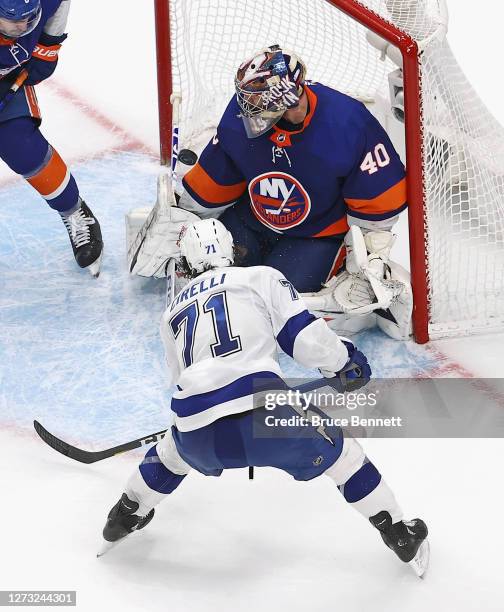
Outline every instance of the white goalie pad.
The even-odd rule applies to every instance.
[[[364,236],[360,227],[353,225],[344,240],[347,250],[346,269],[330,280],[320,292],[303,295],[309,310],[325,318],[332,329],[339,332],[354,333],[378,324],[383,331],[393,338],[404,339],[409,336],[413,301],[409,273],[400,266],[389,260],[389,254],[395,238],[390,232],[379,231],[369,232]]]
[[[397,340],[408,340],[413,333],[412,326],[413,298],[411,283],[410,273],[397,263],[389,261],[388,266],[389,274],[392,281],[402,284],[402,291],[394,297],[389,307],[386,311],[377,311],[376,316],[376,323],[388,336]]]
[[[341,313],[318,311],[310,311],[316,316],[325,320],[330,329],[340,336],[345,336],[350,337],[365,330],[374,328],[377,324],[376,319],[376,314],[372,313],[365,315],[353,315]]]
[[[176,206],[171,180],[169,174],[161,174],[158,179],[158,194],[156,204],[149,213],[140,229],[138,230],[139,221],[145,213],[145,209],[136,209],[127,214],[126,220],[128,243],[128,268],[130,273],[148,277],[164,278],[170,274],[168,263],[172,259],[178,257],[180,253],[178,243],[180,233],[183,227],[200,219],[197,215]]]
[[[346,270],[331,279],[322,291],[304,296],[308,305],[315,310],[322,310],[355,315],[365,315],[380,309],[387,309],[396,295],[402,291],[402,283],[385,278],[385,271],[389,253],[395,237],[389,232],[368,232],[365,238],[360,227],[355,225],[350,228],[345,238],[345,245],[347,253],[346,264]]]

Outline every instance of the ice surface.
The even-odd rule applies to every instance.
[[[500,463],[487,460],[502,453],[501,441],[414,441],[371,440],[366,445],[369,454],[382,468],[409,517],[420,515],[428,520],[431,533],[431,566],[427,578],[422,582],[386,548],[377,533],[345,503],[331,481],[323,477],[308,483],[298,483],[279,471],[259,469],[253,482],[248,481],[244,470],[231,470],[218,479],[191,474],[158,510],[151,524],[100,559],[95,559],[106,514],[119,495],[122,483],[136,464],[135,457],[120,457],[92,466],[79,465],[59,455],[30,436],[4,430],[0,435],[5,481],[0,517],[3,523],[1,589],[77,589],[77,610],[119,612],[187,612],[242,611],[321,612],[330,609],[363,611],[418,612],[447,610],[496,612],[501,609],[500,544],[497,515],[504,500],[501,489],[491,484],[502,480]]]
[[[123,217],[125,210],[154,201],[156,165],[143,153],[113,152],[73,167],[83,193],[103,224],[106,249],[102,274],[97,280],[76,267],[62,222],[20,181],[0,190],[0,364],[0,453],[2,468],[2,550],[7,561],[2,571],[1,588],[43,588],[78,589],[78,606],[85,611],[171,610],[181,612],[242,609],[251,612],[260,606],[281,611],[325,610],[330,605],[358,610],[420,611],[440,606],[469,611],[480,605],[487,611],[499,609],[495,595],[499,590],[497,566],[488,563],[498,549],[493,532],[482,540],[478,514],[483,504],[493,510],[502,506],[501,477],[501,461],[488,461],[502,451],[501,441],[369,440],[365,446],[403,501],[407,514],[425,517],[432,531],[432,567],[426,582],[421,583],[385,549],[377,534],[345,505],[335,487],[325,477],[303,485],[274,470],[258,470],[256,482],[248,483],[244,469],[214,479],[192,474],[159,512],[153,524],[99,560],[95,558],[105,517],[141,456],[138,452],[87,467],[57,454],[32,434],[31,422],[35,417],[56,434],[87,449],[101,449],[169,426],[169,397],[157,324],[163,307],[163,282],[129,277],[126,270]],[[432,348],[394,342],[376,331],[360,335],[359,342],[379,376],[464,375],[458,364]],[[282,355],[283,370],[290,376],[307,375],[307,371]]]
[[[166,389],[158,325],[163,306],[163,286],[149,279],[129,278],[126,269],[123,214],[141,200],[144,205],[155,200],[155,175],[144,171],[149,161],[140,155],[121,153],[111,155],[75,167],[74,171],[82,192],[101,222],[106,247],[102,273],[98,281],[76,266],[61,219],[22,184],[13,184],[2,191],[3,205],[0,210],[0,227],[3,237],[0,247],[0,298],[2,385],[0,400],[4,409],[2,413],[13,423],[26,428],[35,414],[50,424],[71,423],[71,429],[88,442],[92,442],[99,428],[113,441],[116,431],[122,432],[129,426],[144,428],[146,432],[166,421],[166,417],[156,417],[167,405],[168,394]],[[17,224],[20,213],[24,223]]]
[[[17,182],[3,188],[0,215],[0,321],[2,390],[0,397],[4,418],[26,429],[35,416],[49,427],[54,425],[68,435],[78,432],[80,440],[93,444],[98,430],[103,441],[114,442],[129,431],[147,433],[161,428],[167,421],[170,392],[167,388],[158,324],[163,308],[163,281],[128,276],[126,267],[123,213],[136,206],[147,205],[155,200],[155,163],[143,154],[118,152],[77,164],[74,169],[81,191],[101,222],[105,244],[105,253],[100,279],[94,279],[75,265],[66,233],[58,215],[45,206],[26,185]],[[437,363],[433,355],[411,343],[396,343],[377,331],[362,335],[359,343],[371,359],[376,375],[385,377],[414,375],[432,371]],[[283,355],[282,362],[285,373],[292,377],[313,374]],[[21,210],[25,221],[19,225],[18,220]]]

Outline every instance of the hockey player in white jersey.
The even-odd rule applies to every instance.
[[[171,406],[175,416],[174,424],[163,440],[150,449],[127,483],[123,495],[110,512],[103,533],[105,541],[102,553],[131,532],[143,528],[153,518],[155,506],[170,495],[193,468],[206,475],[219,476],[224,469],[251,466],[280,468],[299,480],[309,480],[324,474],[337,485],[347,501],[379,530],[384,541],[404,562],[411,563],[418,575],[423,575],[428,563],[427,526],[419,519],[406,522],[392,492],[356,440],[345,435],[339,427],[326,427],[324,433],[318,433],[315,427],[295,426],[283,431],[279,428],[266,434],[266,417],[272,414],[264,407],[254,408],[254,393],[259,387],[286,389],[277,357],[277,346],[306,367],[319,369],[326,378],[352,379],[353,384],[363,386],[372,374],[366,358],[350,341],[338,337],[324,321],[311,315],[291,283],[277,270],[265,266],[233,267],[234,253],[232,236],[219,220],[209,219],[190,224],[180,241],[182,264],[193,279],[174,299],[162,317],[161,330],[168,365],[176,387]],[[276,406],[275,417],[288,418],[297,414],[291,406]]]

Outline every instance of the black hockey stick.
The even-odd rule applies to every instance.
[[[162,439],[168,430],[163,430],[105,450],[99,451],[89,451],[83,450],[71,445],[55,436],[45,429],[39,422],[35,420],[34,427],[37,433],[42,439],[45,442],[55,450],[66,456],[79,462],[89,464],[97,462],[142,446],[149,445]]]
[[[55,436],[45,429],[36,419],[33,426],[41,439],[55,450],[68,457],[77,461],[88,464],[94,463],[145,445],[151,444],[163,438],[167,431],[166,429],[102,451],[86,451],[73,446]],[[368,381],[364,379],[344,381],[338,376],[331,379],[324,378],[309,382],[291,390],[305,393],[329,386],[341,393],[345,391],[354,390],[365,385]],[[253,479],[253,466],[249,467],[249,478]]]
[[[43,427],[38,421],[34,420],[34,427],[40,438],[55,450],[68,457],[82,463],[89,464],[97,462],[142,446],[156,442],[164,437],[167,430],[161,431],[125,444],[101,451],[88,451],[80,449],[56,437]],[[249,478],[251,481],[254,477],[254,467],[249,465]]]

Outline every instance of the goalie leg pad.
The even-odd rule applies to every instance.
[[[357,316],[353,314],[316,311],[311,311],[316,317],[323,318],[326,322],[330,329],[340,336],[351,336],[358,333],[376,326],[376,313],[371,313]]]
[[[364,236],[360,227],[352,226],[345,239],[347,250],[346,270],[330,280],[320,292],[303,295],[309,310],[326,319],[333,330],[345,333],[355,333],[372,326],[374,322],[388,335],[394,339],[405,340],[411,335],[411,319],[413,304],[409,272],[388,258],[395,238],[391,232],[378,230],[368,232]]]
[[[390,304],[395,293],[400,287],[395,288],[383,282],[385,264],[379,254],[368,255],[368,250],[364,236],[360,227],[353,224],[345,238],[346,256],[346,269],[329,281],[319,293],[305,296],[309,309],[356,315],[365,315],[371,313],[380,308],[387,308]],[[386,251],[393,241],[393,236],[388,232],[370,232],[377,237],[377,242],[381,251]],[[391,240],[385,240],[384,236],[390,236]]]
[[[389,261],[390,276],[392,280],[397,281],[403,284],[403,289],[399,295],[393,299],[387,311],[376,311],[376,321],[379,328],[390,337],[397,340],[408,340],[412,333],[413,296],[409,272],[397,263]]]

